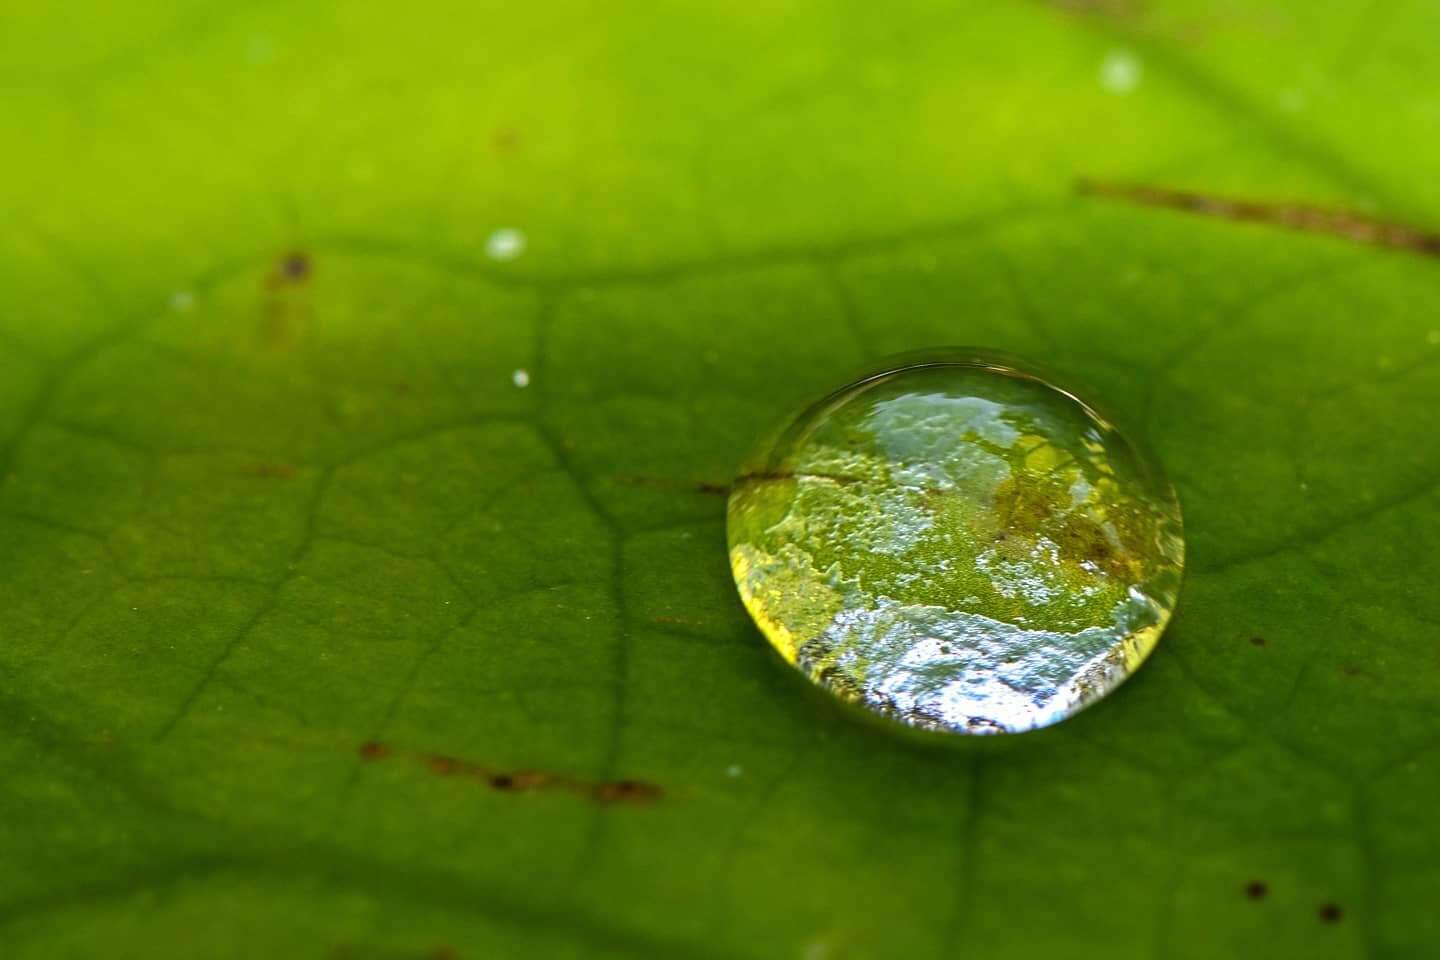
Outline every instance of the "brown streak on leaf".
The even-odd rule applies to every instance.
[[[1343,915],[1342,909],[1339,905],[1332,903],[1327,903],[1320,906],[1318,912],[1318,916],[1322,923],[1334,924],[1339,922]]]
[[[299,475],[299,469],[291,465],[280,463],[255,462],[242,464],[236,467],[236,473],[242,476],[272,479],[293,479]]]
[[[401,751],[380,741],[371,740],[361,744],[357,754],[366,761],[402,760],[418,765],[435,777],[467,780],[500,792],[523,793],[551,790],[565,791],[599,803],[625,803],[637,805],[652,802],[663,796],[663,790],[657,785],[637,780],[595,781],[532,770],[502,771],[449,755]]]
[[[1262,881],[1253,881],[1245,886],[1245,894],[1248,899],[1255,900],[1262,900],[1268,895],[1268,885]]]
[[[1440,233],[1423,230],[1393,221],[1379,219],[1354,211],[1297,203],[1259,201],[1139,184],[1094,180],[1079,180],[1075,187],[1080,193],[1147,206],[1159,207],[1203,216],[1333,236],[1359,243],[1406,251],[1432,257],[1440,257]]]
[[[660,798],[663,792],[655,785],[633,780],[620,780],[611,782],[604,782],[594,785],[592,792],[596,800],[606,803],[621,803],[640,804],[652,802]]]
[[[1257,635],[1251,637],[1249,642],[1254,646],[1259,647],[1265,646],[1266,642],[1265,638]]]

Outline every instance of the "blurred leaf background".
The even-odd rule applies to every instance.
[[[1428,2],[1073,0],[662,3],[4,3],[0,7],[0,936],[5,957],[557,957],[1426,958],[1440,950],[1440,748],[1433,722],[1440,699],[1440,274],[1429,229],[1440,217],[1440,7]],[[1180,615],[1145,671],[1101,706],[1041,734],[936,747],[853,721],[778,662],[735,600],[724,557],[722,487],[754,438],[784,412],[882,354],[951,342],[1006,349],[1077,374],[1143,429],[1180,487],[1191,563]]]

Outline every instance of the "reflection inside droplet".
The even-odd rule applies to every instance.
[[[729,504],[730,558],[740,595],[762,631],[786,659],[840,696],[913,726],[966,733],[1015,732],[1046,726],[1071,715],[1119,685],[1149,654],[1174,609],[1184,553],[1178,503],[1159,466],[1074,395],[1006,360],[969,352],[898,361],[883,372],[854,382],[808,408],[756,452],[737,480]]]

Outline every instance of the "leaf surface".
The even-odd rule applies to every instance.
[[[0,43],[0,511],[0,942],[7,957],[960,957],[1428,957],[1440,943],[1440,748],[1432,725],[1440,699],[1440,276],[1427,227],[1440,223],[1440,17],[1431,4],[1038,2],[529,5],[204,4],[167,0],[102,10],[6,3]],[[935,746],[854,720],[777,660],[739,607],[725,561],[723,485],[761,431],[875,357],[954,342],[1005,350],[1071,372],[1139,425],[1176,482],[1186,512],[1189,565],[1180,614],[1147,667],[1111,699],[1056,728],[1021,737]]]

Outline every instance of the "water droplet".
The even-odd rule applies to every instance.
[[[1076,395],[1013,359],[969,350],[900,358],[811,405],[760,446],[735,482],[728,506],[729,558],[742,599],[761,630],[787,661],[839,696],[914,727],[961,733],[1019,732],[1058,723],[1111,691],[1135,671],[1152,650],[1174,609],[1184,561],[1179,502],[1157,463]]]
[[[525,388],[530,384],[531,380],[529,372],[524,369],[516,369],[512,374],[511,378],[514,385],[519,388]]]
[[[499,261],[507,261],[515,259],[523,253],[526,245],[525,235],[519,230],[512,228],[502,228],[493,232],[486,241],[486,253],[489,258]]]
[[[1135,90],[1139,85],[1143,76],[1143,66],[1137,56],[1128,50],[1118,49],[1110,52],[1103,60],[1100,68],[1099,77],[1102,88],[1111,94],[1128,94]]]

